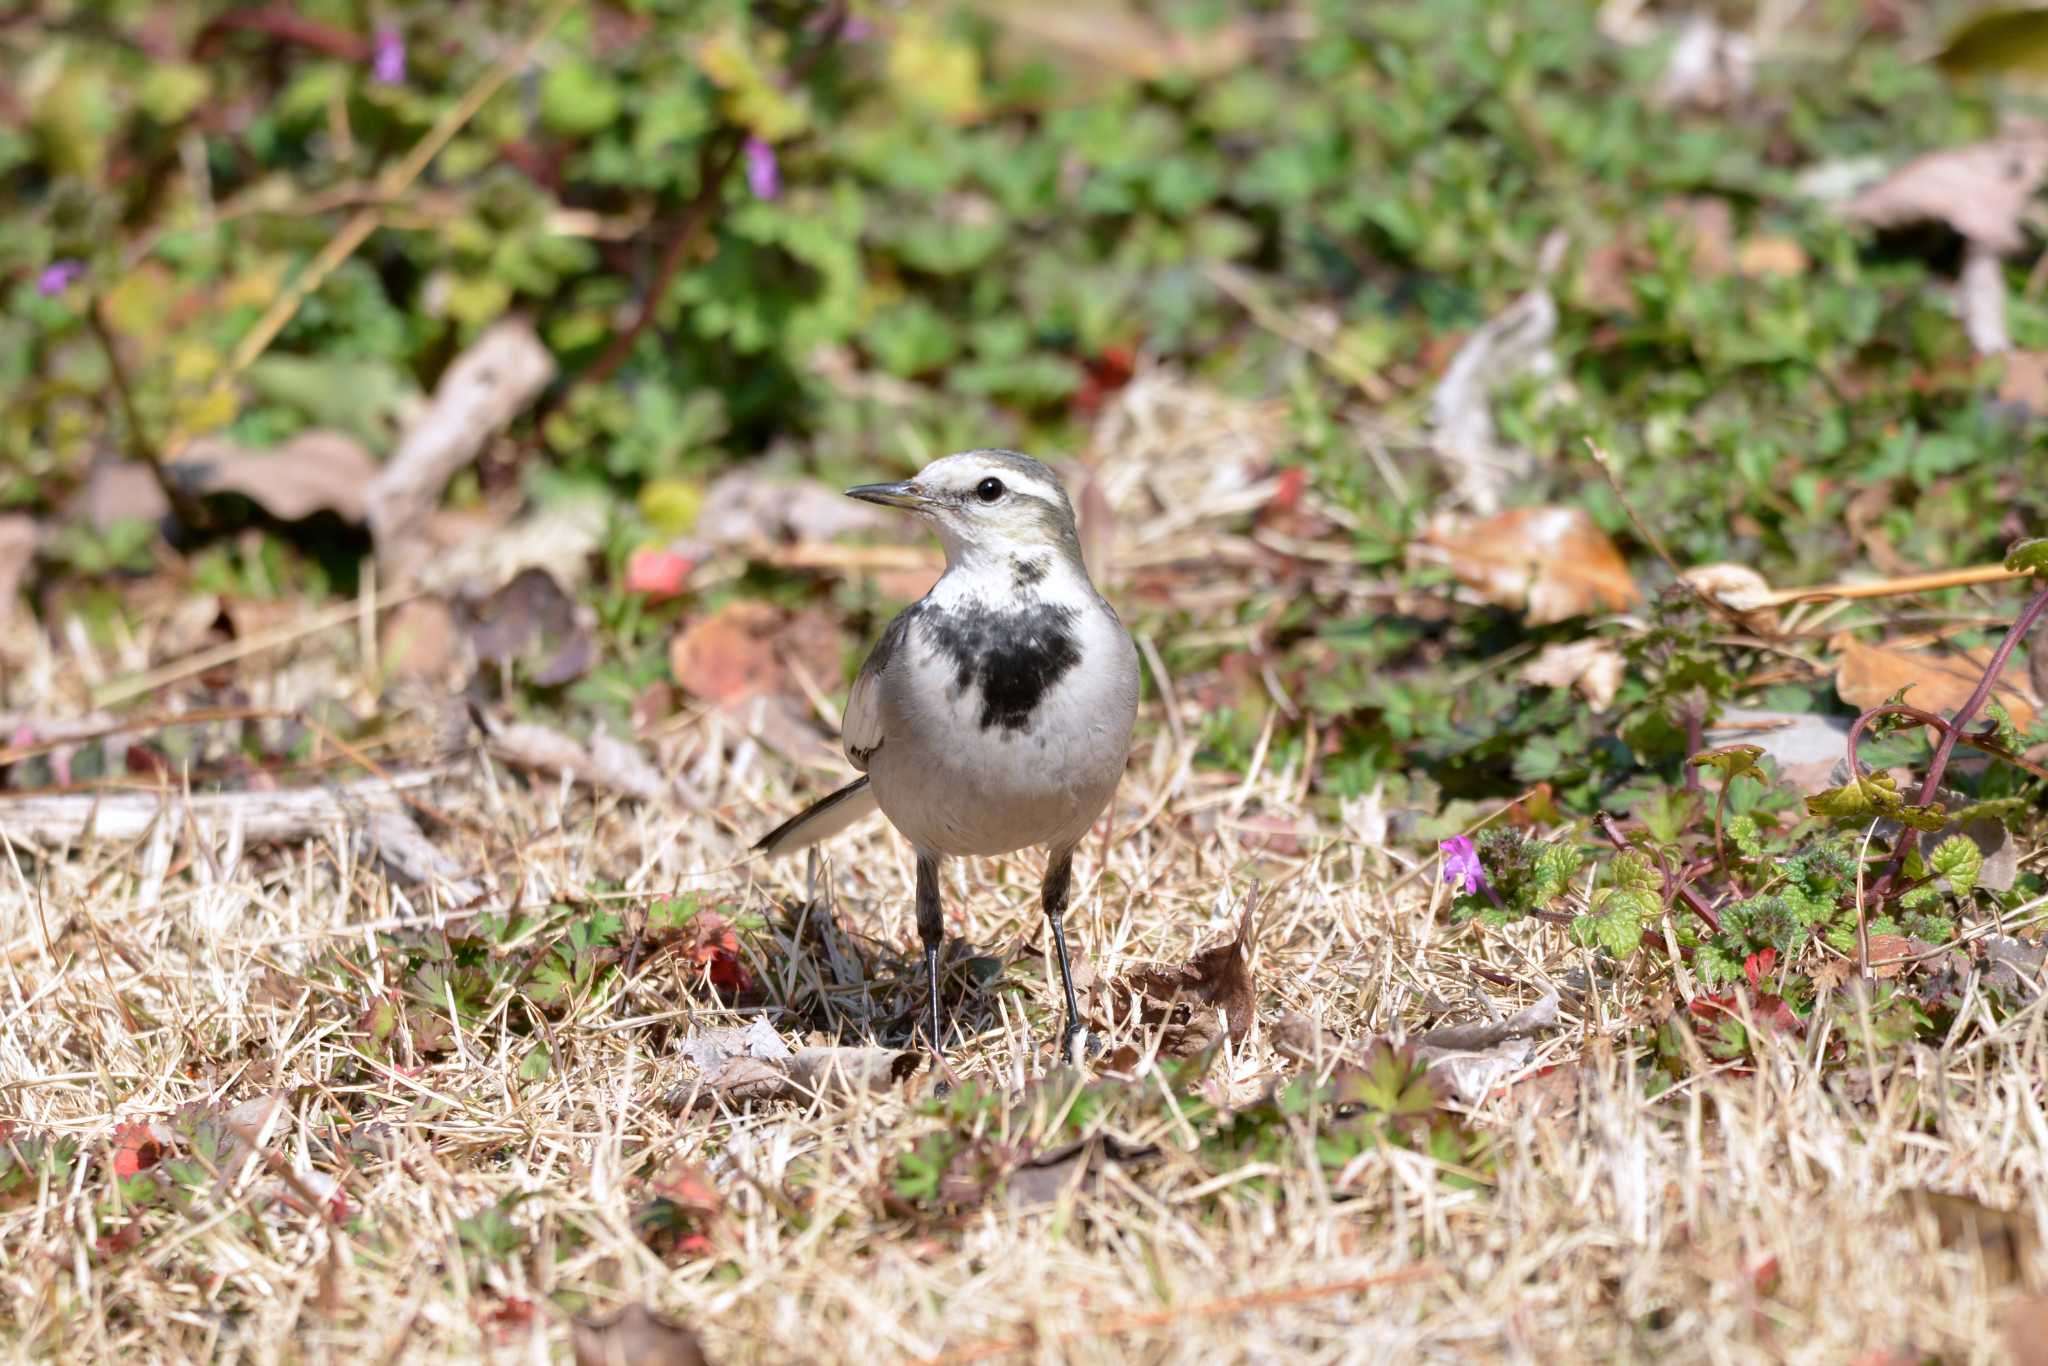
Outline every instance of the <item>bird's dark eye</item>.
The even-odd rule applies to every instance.
[[[991,504],[1001,498],[1005,491],[1005,486],[999,478],[989,477],[980,481],[975,490],[977,496],[984,504]]]

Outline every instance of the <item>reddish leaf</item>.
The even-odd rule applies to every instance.
[[[737,934],[731,922],[724,917],[712,912],[703,912],[691,922],[696,937],[685,953],[691,962],[705,971],[713,987],[723,995],[733,995],[752,989],[753,978],[741,959]]]
[[[1747,956],[1744,963],[1744,972],[1752,990],[1761,991],[1761,979],[1770,974],[1777,960],[1777,951],[1773,948],[1767,948],[1758,953],[1753,953]]]
[[[117,1126],[114,1134],[113,1169],[117,1178],[124,1180],[156,1165],[166,1154],[157,1126],[146,1121]]]

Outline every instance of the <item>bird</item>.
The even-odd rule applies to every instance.
[[[948,857],[1003,855],[1039,845],[1048,851],[1039,897],[1057,958],[1064,998],[1061,1054],[1077,1061],[1086,1046],[1064,928],[1075,847],[1111,800],[1129,755],[1139,693],[1138,651],[1116,612],[1095,588],[1083,559],[1072,504],[1054,471],[1035,458],[1005,449],[974,449],[937,458],[908,480],[850,487],[852,498],[910,512],[935,529],[947,566],[929,591],[893,619],[881,634],[851,688],[842,723],[843,753],[863,776],[823,798],[761,838],[753,848],[771,857],[795,852],[837,834],[878,808],[915,850],[916,916],[927,978],[929,1047],[943,1060],[945,1037],[938,976],[944,933],[939,866]]]

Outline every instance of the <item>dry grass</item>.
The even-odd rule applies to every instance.
[[[1755,1068],[1697,1072],[1654,1096],[1640,1050],[1650,968],[1616,982],[1552,926],[1486,934],[1447,923],[1440,894],[1375,846],[1385,829],[1368,804],[1317,825],[1305,777],[1262,741],[1250,772],[1220,775],[1191,764],[1200,704],[1177,693],[1178,716],[1153,703],[1106,838],[1078,858],[1073,935],[1102,978],[1167,962],[1228,929],[1254,878],[1263,886],[1257,949],[1259,1017],[1201,1082],[1212,1099],[1239,1104],[1298,1067],[1273,1048],[1274,1023],[1299,1011],[1353,1042],[1435,1021],[1495,1017],[1556,991],[1562,1018],[1468,1114],[1495,1143],[1491,1176],[1460,1189],[1425,1155],[1378,1147],[1332,1174],[1301,1135],[1293,1160],[1218,1174],[1201,1166],[1171,1122],[1122,1136],[1166,1151],[1032,1212],[983,1207],[947,1221],[892,1214],[878,1196],[896,1159],[939,1123],[917,1104],[926,1084],[816,1102],[670,1112],[663,1099],[696,1075],[674,1046],[687,1030],[765,1015],[792,1044],[814,1029],[849,1043],[902,1043],[918,1003],[908,851],[879,822],[834,842],[822,870],[738,861],[749,838],[820,787],[712,714],[666,733],[658,757],[705,796],[702,808],[631,803],[457,753],[430,798],[438,844],[495,899],[535,905],[609,885],[614,906],[685,890],[770,919],[748,942],[762,1003],[729,1011],[665,960],[541,1023],[553,1064],[537,1081],[516,1075],[532,1039],[524,998],[506,989],[437,1056],[375,1061],[360,1011],[378,981],[377,932],[456,919],[441,890],[395,879],[344,826],[286,846],[251,848],[231,830],[162,824],[138,842],[49,852],[8,847],[0,869],[0,1118],[83,1144],[69,1179],[0,1195],[0,1328],[24,1355],[62,1359],[538,1359],[568,1354],[574,1312],[645,1303],[696,1327],[713,1360],[1375,1360],[1389,1357],[1846,1361],[1872,1351],[1992,1360],[2002,1318],[2038,1272],[1998,1239],[2037,1243],[2047,1217],[2044,1002],[2002,1022],[1968,1008],[1943,1046],[1879,1052],[1848,995],[1799,1041],[1767,1042]],[[1034,858],[949,865],[958,1074],[1001,1092],[1048,1084],[1056,998],[1040,957]],[[252,1149],[232,1147],[190,1207],[153,1209],[140,1242],[122,1246],[109,1146],[118,1125],[281,1096]],[[700,1164],[723,1204],[698,1255],[664,1261],[634,1229],[647,1173],[677,1160]],[[392,704],[346,668],[346,635],[244,674],[255,706],[289,710],[338,691],[358,708]],[[177,654],[168,637],[97,651],[78,636],[18,659],[17,686],[61,708],[65,679],[97,680]],[[2014,1215],[1975,1232],[1943,1225],[1919,1191],[1953,1192]],[[503,1255],[477,1256],[463,1230],[501,1201],[508,1227]],[[308,970],[338,950],[359,950],[360,991]],[[1864,1061],[1825,1075],[1815,1061],[1834,1037]],[[997,985],[970,984],[970,953],[1009,963]],[[1148,1055],[1155,1036],[1126,1020],[1108,1038]],[[339,1224],[313,1209],[338,1180],[348,1213]],[[1120,503],[1147,480],[1113,468]],[[1133,1086],[1164,1087],[1147,1062]],[[426,713],[409,734],[443,733]]]
[[[1267,1193],[1205,1201],[1207,1174],[1173,1158],[1037,1213],[976,1213],[954,1228],[884,1218],[872,1194],[887,1161],[933,1123],[898,1095],[673,1118],[658,1102],[690,1070],[652,1040],[660,1020],[714,1018],[655,974],[624,1003],[594,1001],[553,1024],[556,1067],[543,1082],[519,1082],[506,1029],[477,1029],[439,1062],[364,1074],[357,1021],[313,992],[264,985],[375,924],[439,918],[433,896],[395,885],[335,837],[271,852],[174,831],[141,847],[9,860],[0,910],[6,974],[0,1101],[19,1126],[102,1143],[117,1123],[275,1091],[289,1099],[266,1150],[306,1172],[338,1171],[321,1138],[336,1123],[375,1132],[374,1149],[346,1179],[350,1232],[291,1208],[272,1169],[248,1160],[180,1219],[126,1253],[96,1251],[112,1178],[97,1163],[0,1211],[0,1274],[9,1331],[36,1355],[440,1358],[561,1352],[569,1317],[544,1308],[531,1328],[503,1321],[503,1305],[573,1292],[597,1306],[645,1301],[697,1325],[715,1359],[918,1358],[1028,1342],[1045,1359],[1361,1359],[1391,1354],[1841,1360],[1878,1345],[1982,1359],[2012,1287],[1901,1200],[1922,1187],[1969,1194],[2038,1228],[2043,1212],[2042,1008],[1997,1027],[1973,1019],[1947,1048],[1920,1050],[1830,1086],[1797,1048],[1776,1048],[1753,1073],[1697,1080],[1649,1099],[1629,1044],[1627,992],[1572,990],[1587,959],[1552,929],[1489,939],[1446,927],[1419,882],[1391,896],[1375,855],[1339,838],[1310,858],[1248,853],[1231,818],[1246,807],[1292,813],[1299,775],[1264,770],[1227,786],[1193,778],[1162,727],[1121,794],[1118,826],[1155,814],[1082,864],[1074,927],[1103,974],[1184,954],[1222,926],[1254,873],[1269,882],[1258,947],[1262,1023],[1216,1063],[1223,1090],[1245,1099],[1286,1064],[1270,1049],[1265,1026],[1296,1009],[1357,1040],[1446,1008],[1457,1017],[1518,1004],[1474,975],[1476,965],[1516,981],[1523,997],[1561,989],[1567,1018],[1523,1070],[1549,1066],[1540,1114],[1530,1087],[1503,1087],[1473,1111],[1500,1144],[1491,1188],[1454,1192],[1424,1158],[1398,1149],[1369,1153],[1333,1187],[1312,1162],[1279,1171]],[[635,811],[473,764],[436,794],[454,847],[529,896],[565,893],[605,876],[650,894],[686,880],[745,907],[803,898],[803,868],[728,867],[744,831],[794,799],[761,753],[700,728],[674,755],[712,795],[717,814]],[[912,944],[909,860],[887,830],[871,829],[833,848],[825,941],[801,947],[770,933],[759,969],[770,1001],[819,1001],[849,1041],[898,1038],[917,997],[907,971],[861,981],[859,966]],[[1009,952],[1021,992],[975,991],[960,1011],[959,1072],[1010,1089],[1044,1073],[1054,994],[1020,941],[1036,941],[1033,868],[1015,858],[954,870],[953,928],[981,951]],[[678,1154],[703,1162],[727,1200],[709,1255],[666,1266],[633,1233],[634,1174]],[[483,1267],[464,1260],[457,1223],[515,1191],[519,1251]],[[810,1172],[813,1205],[801,1230],[764,1194]],[[1323,1290],[1421,1267],[1382,1289]],[[1824,1026],[1855,1038],[1853,1011]]]

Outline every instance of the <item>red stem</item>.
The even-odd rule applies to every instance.
[[[2016,648],[2048,606],[2048,583],[2044,583],[1998,646],[1975,689],[1946,725],[1914,804],[1926,805],[1938,790],[1942,776],[1965,727],[1990,696],[1997,679]],[[1909,852],[1916,846],[1919,832],[1908,827],[1902,829],[1887,869],[1870,890],[1873,905],[1882,905],[1896,882]],[[1852,772],[1855,766],[1854,743],[1861,730],[1862,716],[1857,727],[1852,727],[1850,759]],[[1859,917],[1865,912],[1859,903]]]

